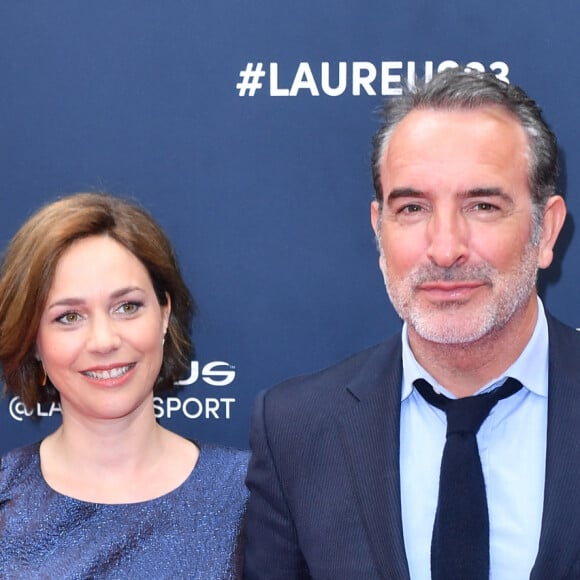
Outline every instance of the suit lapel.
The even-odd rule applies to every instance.
[[[401,518],[399,452],[400,429],[401,353],[400,338],[390,341],[374,352],[354,381],[347,385],[348,403],[340,418],[342,443],[352,479],[354,483],[355,495],[375,561],[384,579],[408,579],[409,575],[404,547]]]
[[[542,527],[538,555],[531,576],[532,580],[542,580],[549,577],[560,578],[572,577],[570,569],[580,557],[580,355],[580,334],[549,317],[550,362],[549,370],[548,419],[546,473]]]

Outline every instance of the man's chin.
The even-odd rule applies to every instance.
[[[454,321],[448,310],[444,315],[431,317],[430,320],[409,318],[408,324],[413,330],[416,335],[425,341],[448,346],[457,345],[463,345],[479,341],[492,332],[494,325],[485,320],[473,321],[466,323],[466,316],[459,316]]]

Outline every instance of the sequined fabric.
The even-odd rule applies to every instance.
[[[59,494],[48,487],[40,473],[39,443],[7,453],[0,461],[0,579],[131,579],[233,579],[242,577],[239,538],[247,497],[244,481],[249,453],[203,444],[197,465],[188,478],[179,488],[157,499],[133,504],[107,505],[84,502]]]

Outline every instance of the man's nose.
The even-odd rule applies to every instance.
[[[441,267],[447,268],[465,261],[468,255],[468,226],[465,219],[460,213],[452,212],[434,213],[429,221],[427,230],[428,242],[428,257],[432,262]]]

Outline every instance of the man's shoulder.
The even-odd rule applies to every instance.
[[[580,334],[579,330],[564,323],[547,312],[546,311],[546,316],[548,323],[549,335],[551,341],[561,341],[564,343],[569,343],[580,344]]]
[[[322,369],[315,372],[298,376],[288,379],[266,391],[267,399],[283,399],[290,398],[295,401],[301,398],[313,398],[324,394],[329,395],[335,392],[343,391],[352,384],[361,380],[361,377],[366,377],[371,382],[383,372],[401,367],[401,338],[399,333],[383,342],[353,354],[328,367]]]
[[[580,331],[565,324],[547,313],[549,340],[549,348],[550,368],[551,374],[555,372],[560,379],[566,376],[574,378],[580,376]]]

